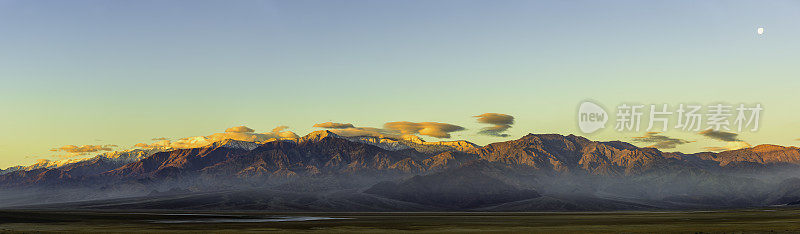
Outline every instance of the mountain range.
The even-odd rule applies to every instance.
[[[451,211],[458,210],[491,211],[590,210],[684,209],[745,207],[800,204],[800,179],[794,178],[800,171],[800,148],[771,145],[763,145],[731,151],[688,154],[639,147],[620,141],[600,142],[573,135],[530,134],[518,139],[481,146],[465,141],[426,142],[415,136],[394,138],[363,136],[357,137],[340,136],[329,131],[317,131],[296,139],[281,139],[258,143],[232,140],[222,140],[203,147],[184,149],[139,149],[102,154],[89,159],[13,167],[0,172],[0,206],[111,209],[176,209],[306,211]]]

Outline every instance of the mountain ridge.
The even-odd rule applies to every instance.
[[[441,166],[456,155],[466,158],[501,162],[512,165],[532,167],[537,170],[545,170],[560,173],[580,170],[599,175],[632,174],[638,173],[666,160],[673,159],[690,162],[690,158],[710,162],[717,162],[721,168],[738,163],[752,163],[764,165],[775,164],[800,164],[800,148],[774,145],[758,145],[753,147],[715,153],[711,152],[703,152],[692,154],[685,154],[678,152],[663,152],[654,148],[641,148],[625,142],[617,141],[599,142],[575,135],[543,134],[529,134],[516,140],[492,143],[481,147],[465,141],[454,141],[443,143],[432,143],[426,145],[446,146],[452,142],[474,146],[474,148],[448,148],[444,150],[432,150],[419,148],[420,143],[427,143],[418,138],[405,138],[411,140],[401,140],[373,137],[343,137],[327,130],[313,132],[294,141],[283,140],[258,143],[225,139],[202,147],[186,149],[172,149],[161,152],[138,150],[120,151],[119,155],[134,153],[139,156],[130,159],[122,160],[134,165],[125,165],[107,173],[114,175],[121,175],[134,172],[144,173],[146,161],[140,161],[155,154],[172,154],[169,162],[161,162],[159,167],[192,168],[188,163],[188,158],[178,155],[191,155],[197,158],[205,158],[208,153],[220,148],[235,150],[251,151],[275,142],[292,142],[298,145],[307,145],[317,143],[327,138],[335,138],[377,147],[387,152],[405,152],[399,154],[418,154],[415,156],[390,160],[392,164],[402,163],[393,167],[401,167],[406,171],[421,171],[423,165],[428,165],[428,169]],[[27,166],[17,166],[4,170],[3,174],[19,171],[32,171],[36,169],[52,169],[92,160],[90,158],[58,164],[50,162],[43,162]],[[334,155],[327,163],[333,164],[338,160],[339,155]],[[197,161],[196,167],[212,166]],[[109,157],[115,152],[98,155],[97,157]],[[221,159],[207,158],[216,163]],[[419,144],[416,148],[407,144]],[[394,146],[386,146],[389,142]]]
[[[268,141],[258,143],[226,139],[198,148],[140,151],[127,156],[113,154],[54,167],[12,171],[0,175],[0,187],[9,192],[19,189],[42,189],[71,191],[80,187],[93,198],[143,196],[156,191],[189,191],[193,192],[258,188],[298,191],[329,191],[346,190],[364,197],[363,192],[390,199],[446,209],[484,208],[489,205],[512,209],[503,203],[516,202],[512,207],[547,207],[554,205],[520,203],[519,199],[529,199],[533,202],[575,201],[562,195],[586,196],[577,200],[591,201],[609,199],[596,196],[628,197],[668,204],[691,204],[722,199],[713,189],[735,194],[741,202],[732,203],[716,202],[720,206],[770,203],[765,201],[795,201],[791,192],[777,190],[778,195],[764,195],[768,190],[757,177],[738,178],[747,175],[767,174],[778,180],[791,176],[800,163],[798,148],[767,145],[717,153],[709,152],[686,154],[639,147],[620,141],[593,141],[581,136],[552,134],[529,134],[518,139],[494,143],[474,148],[428,148],[413,139],[366,138],[344,137],[329,131],[317,131],[300,138]],[[441,181],[465,186],[434,188],[431,181]],[[438,205],[419,199],[436,197],[442,204]],[[489,185],[496,186],[486,192],[472,191]],[[651,207],[645,203],[630,207]],[[55,201],[68,199],[50,197]],[[495,195],[505,199],[492,199]]]

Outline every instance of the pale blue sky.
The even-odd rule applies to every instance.
[[[209,134],[242,124],[263,132],[282,124],[301,135],[313,130],[312,124],[329,121],[353,123],[357,126],[378,127],[389,121],[436,121],[467,127],[453,136],[481,144],[513,139],[529,133],[578,133],[574,111],[581,100],[594,99],[610,108],[622,102],[654,103],[762,103],[765,107],[761,131],[740,136],[752,144],[771,143],[796,146],[800,128],[797,99],[800,53],[800,1],[167,1],[0,1],[0,132],[0,167],[30,163],[62,145],[115,144],[126,147],[157,137],[183,137]],[[487,111],[514,115],[518,122],[509,131],[511,138],[495,138],[475,134],[483,126],[470,117]],[[709,141],[692,133],[666,132],[671,136],[700,141],[676,149],[689,152],[724,143]],[[587,137],[600,140],[626,139],[644,132],[627,134],[605,131]],[[762,38],[755,35],[758,26],[767,28]]]

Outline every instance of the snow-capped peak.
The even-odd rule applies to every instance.
[[[338,135],[328,130],[322,130],[318,131],[314,131],[303,137],[299,140],[300,143],[305,142],[311,141],[312,142],[316,142],[328,137],[332,137],[341,138]]]

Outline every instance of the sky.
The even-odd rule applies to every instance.
[[[764,107],[759,131],[738,133],[737,140],[753,144],[798,145],[800,136],[800,111],[796,91],[800,86],[800,13],[800,1],[355,1],[40,1],[0,0],[0,168],[54,158],[65,145],[107,146],[120,151],[162,136],[173,139],[222,133],[230,127],[247,126],[257,132],[268,132],[280,125],[301,136],[318,129],[312,125],[325,122],[350,123],[357,127],[383,128],[386,122],[445,123],[462,127],[447,140],[467,140],[480,144],[516,139],[529,133],[577,134],[595,140],[621,140],[647,147],[651,142],[632,142],[654,134],[615,131],[611,126],[590,135],[578,131],[576,109],[584,99],[599,103],[611,114],[620,103],[671,104],[759,103]],[[694,132],[670,130],[659,135],[687,141],[666,151],[696,152],[729,143]],[[500,113],[514,116],[514,123],[501,134],[479,134],[487,125],[474,116],[486,113]],[[422,134],[425,141],[444,140]],[[757,27],[765,27],[764,35],[756,34]]]

